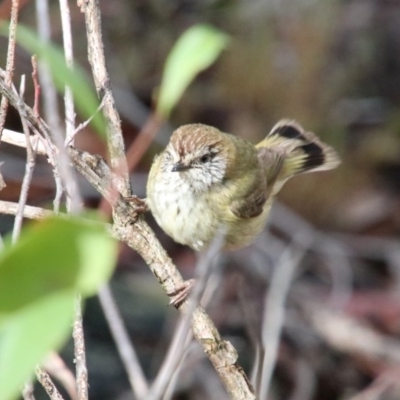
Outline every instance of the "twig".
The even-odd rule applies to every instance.
[[[156,114],[152,113],[141,130],[136,138],[130,146],[126,154],[128,165],[129,171],[134,170],[140,160],[152,142],[160,127],[162,123],[162,119]]]
[[[30,134],[27,122],[27,117],[25,109],[25,104],[23,101],[23,95],[25,88],[25,77],[23,76],[21,80],[21,93],[18,104],[18,109],[21,119],[26,141],[27,157],[24,178],[23,178],[17,212],[15,216],[14,225],[12,235],[12,242],[15,243],[19,237],[22,225],[23,217],[23,210],[26,204],[29,189],[32,178],[35,165],[35,161],[36,155],[31,145],[30,138]]]
[[[43,387],[50,398],[52,400],[64,400],[50,377],[47,373],[47,372],[43,370],[38,366],[37,366],[35,370],[37,379]]]
[[[354,396],[353,396],[348,400],[377,400],[385,398],[384,394],[390,391],[390,389],[396,388],[396,397],[394,392],[392,396],[387,396],[393,398],[398,397],[399,391],[398,374],[399,370],[389,370],[384,372],[383,372],[369,385],[363,390]]]
[[[118,350],[120,356],[126,370],[133,393],[137,399],[143,399],[146,395],[148,391],[148,384],[142,369],[135,350],[130,340],[121,316],[113,298],[111,291],[108,285],[104,285],[100,290],[98,294],[101,305]]]
[[[6,143],[20,147],[26,148],[27,144],[26,139],[24,135],[18,132],[6,129],[4,129],[1,141],[6,142]],[[36,149],[37,154],[47,155],[47,152],[43,143],[43,139],[38,135],[30,136],[30,142],[32,147]]]
[[[54,173],[56,184],[56,196],[54,202],[56,213],[59,208],[62,189],[60,181],[63,181],[67,194],[67,206],[73,213],[80,212],[82,200],[74,173],[71,169],[67,154],[64,148],[63,132],[58,110],[58,102],[57,93],[53,83],[51,75],[45,63],[39,61],[39,74],[42,90],[44,97],[44,111],[46,119],[50,125],[52,138],[58,150],[58,157],[53,160],[54,164]],[[38,0],[35,2],[37,16],[39,36],[44,43],[50,42],[50,25],[48,7],[48,0]]]
[[[41,61],[39,61],[38,67],[43,96],[44,115],[49,124],[54,142],[59,149],[58,143],[61,142],[62,132],[58,109],[58,100],[56,91],[53,84],[50,72],[45,63]],[[44,43],[48,43],[50,40],[50,26],[48,4],[48,0],[35,0],[36,10],[36,16],[39,36]],[[54,211],[58,212],[60,208],[61,199],[64,189],[61,178],[60,173],[62,158],[53,157],[51,161],[53,165],[53,171],[56,187],[56,193],[55,198],[53,201],[54,207]]]
[[[9,31],[8,45],[6,67],[6,73],[5,82],[7,86],[11,86],[14,71],[15,55],[16,35],[18,19],[19,0],[12,0],[11,16],[10,20]],[[8,100],[4,95],[1,100],[0,107],[0,142],[5,122],[8,105]]]
[[[167,354],[147,397],[146,400],[157,400],[161,399],[183,359],[183,357],[192,336],[190,332],[189,336],[190,323],[193,314],[200,301],[201,297],[204,292],[212,264],[217,256],[220,252],[225,234],[223,229],[214,239],[210,247],[202,258],[201,257],[196,267],[197,277],[196,282],[190,294],[188,302],[189,306],[179,323],[173,336],[173,340],[169,347]]]
[[[81,301],[81,297],[78,295],[75,302],[75,317],[73,329],[74,349],[76,369],[77,393],[78,395],[77,400],[88,400],[88,375],[86,363],[86,358],[84,336],[82,320]]]
[[[42,365],[44,369],[61,383],[66,390],[68,394],[72,400],[77,400],[77,392],[75,376],[65,363],[58,353],[52,352],[45,360]]]
[[[316,381],[316,374],[309,364],[309,363],[302,359],[296,360],[296,369],[295,386],[293,391],[288,400],[306,400],[313,399],[314,397],[317,382]]]
[[[85,121],[78,125],[78,126],[70,135],[66,137],[65,146],[72,146],[74,142],[75,136],[89,125],[92,120],[102,109],[104,105],[104,97],[94,113]]]
[[[303,257],[312,240],[309,236],[309,242],[305,247],[302,243],[302,247],[295,256],[292,252],[292,246],[289,246],[281,255],[276,265],[265,304],[262,329],[262,341],[264,349],[264,355],[262,363],[261,381],[259,387],[259,395],[260,399],[267,399],[273,371],[276,361],[280,336],[284,321],[285,309],[285,302],[295,268]],[[298,235],[299,240],[294,236],[294,243],[299,244],[301,233],[302,241],[305,241],[302,230]]]
[[[30,206],[26,205],[23,210],[23,217],[31,219],[40,219],[52,216],[54,214],[52,211],[46,210],[42,208]],[[18,209],[18,205],[19,204],[0,200],[0,214],[16,215]]]
[[[22,392],[22,396],[24,400],[35,400],[34,392],[34,388],[32,382],[27,382],[26,384],[25,382],[24,388]]]
[[[92,68],[92,72],[97,92],[100,97],[104,99],[104,106],[103,108],[107,126],[108,149],[110,153],[111,169],[117,172],[115,185],[119,192],[126,197],[131,195],[129,176],[125,155],[125,151],[119,115],[116,109],[114,97],[111,90],[111,84],[106,66],[101,29],[101,18],[98,0],[77,1],[85,17],[88,45],[88,58]]]
[[[74,63],[72,37],[71,29],[70,12],[67,0],[59,0],[61,16],[63,37],[64,52],[67,66],[72,70]],[[72,90],[69,86],[66,86],[64,98],[65,110],[66,136],[66,143],[73,145],[74,141],[73,135],[75,130],[75,119],[74,102]]]
[[[155,136],[160,128],[162,121],[155,113],[151,113],[148,119],[136,138],[130,145],[126,153],[127,165],[128,171],[132,172],[135,168],[153,140]],[[106,215],[111,215],[111,208],[108,202],[104,198],[99,205],[99,209]]]
[[[400,364],[400,342],[391,338],[383,336],[365,325],[343,314],[323,309],[317,306],[310,306],[307,312],[314,329],[333,347],[341,351],[359,355],[366,357],[388,361],[393,363]]]
[[[40,113],[39,114],[40,104],[40,94],[41,90],[40,85],[38,81],[37,60],[36,54],[31,57],[32,69],[33,67],[32,74],[32,78],[34,86],[34,103],[33,110],[37,118],[39,117]]]

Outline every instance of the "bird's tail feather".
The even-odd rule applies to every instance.
[[[274,148],[285,153],[285,158],[278,181],[285,181],[292,176],[303,173],[328,170],[335,168],[340,164],[340,159],[335,150],[331,147],[323,142],[314,134],[310,132],[306,132],[297,122],[285,119],[278,122],[264,140],[257,145],[257,148]]]

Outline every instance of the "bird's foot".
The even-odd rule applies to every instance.
[[[124,196],[124,200],[129,203],[133,203],[134,205],[135,206],[131,206],[130,213],[130,215],[132,219],[131,223],[133,224],[137,222],[139,218],[139,216],[148,211],[149,209],[147,202],[147,199],[142,199],[134,195],[133,196],[125,197]]]
[[[129,202],[130,203],[134,203],[135,207],[135,210],[138,214],[143,213],[148,211],[149,209],[146,198],[144,199],[139,198],[138,196],[132,195],[133,196],[125,197],[124,196],[125,201]]]
[[[195,279],[192,279],[185,281],[179,288],[172,292],[168,293],[169,298],[170,296],[170,301],[169,305],[176,307],[181,306],[182,302],[186,300],[195,282]]]

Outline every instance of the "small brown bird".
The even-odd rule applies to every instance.
[[[312,132],[306,132],[296,121],[280,120],[262,142],[255,145],[239,137],[222,132],[213,127],[200,124],[193,124],[182,126],[174,132],[166,149],[155,159],[150,171],[147,187],[147,202],[157,222],[166,233],[176,241],[189,246],[196,250],[202,250],[208,247],[221,227],[225,227],[224,249],[235,249],[248,245],[263,228],[266,222],[274,197],[290,177],[303,173],[333,169],[340,163],[339,158],[334,149],[322,142]]]

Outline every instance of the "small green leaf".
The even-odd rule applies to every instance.
[[[220,31],[208,25],[197,25],[188,29],[178,40],[168,57],[165,66],[156,109],[157,113],[163,117],[168,118],[172,110],[176,105],[179,100],[186,89],[196,76],[200,72],[208,67],[215,61],[222,50],[227,46],[228,40],[228,36]]]
[[[77,283],[77,290],[86,296],[94,295],[97,291],[100,285],[104,284],[110,277],[115,265],[117,253],[117,246],[115,241],[105,232],[104,228],[99,226],[97,229],[93,228],[89,230],[81,231],[78,243],[81,259],[81,266]]]
[[[84,295],[93,295],[98,287],[110,277],[114,266],[116,253],[116,243],[105,231],[104,226],[93,221],[88,222],[81,219],[50,218],[34,224],[25,230],[16,244],[12,246],[7,246],[0,254],[0,314],[11,312],[43,296],[68,288],[75,288]]]
[[[92,295],[110,276],[114,267],[117,250],[116,242],[106,233],[104,225],[97,222],[74,218],[60,218],[54,217],[33,224],[23,231],[19,240],[15,245],[6,244],[0,255],[0,386],[1,400],[12,399],[32,372],[35,364],[39,363],[48,352],[61,346],[71,329],[75,294],[79,291],[85,296]]]
[[[67,220],[52,218],[34,224],[24,230],[18,242],[14,246],[8,245],[0,254],[0,314],[14,311],[42,297],[65,289],[74,287],[79,275],[80,253],[77,241],[79,230],[75,223]]]
[[[72,325],[75,291],[71,289],[57,292],[56,294],[43,297],[21,309],[10,317],[0,330],[0,391],[2,400],[10,400],[16,398],[25,383],[32,375],[35,365],[41,362],[50,351],[60,347],[67,338]]]
[[[99,101],[97,96],[89,83],[90,79],[82,68],[76,64],[72,70],[67,66],[64,55],[61,49],[53,44],[44,42],[38,37],[36,33],[23,25],[19,24],[17,32],[17,43],[30,53],[38,56],[39,60],[45,62],[53,78],[54,83],[58,91],[63,95],[66,84],[71,88],[76,106],[84,119],[94,116],[91,122],[98,133],[104,138],[105,136],[105,125],[102,113],[96,111],[99,105]],[[7,23],[0,23],[0,34],[7,35],[8,27]]]

